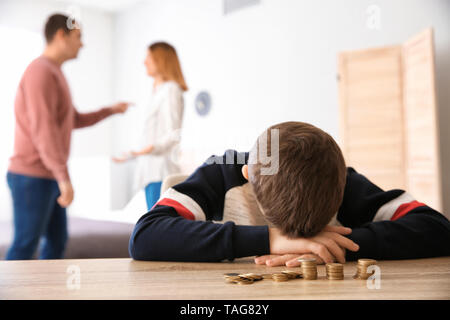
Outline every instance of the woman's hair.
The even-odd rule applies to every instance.
[[[185,91],[189,90],[185,82],[184,78],[179,61],[175,48],[169,44],[165,42],[155,42],[148,47],[151,53],[159,73],[161,73],[164,81],[172,80],[178,83],[178,85]]]

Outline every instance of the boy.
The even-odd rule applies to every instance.
[[[330,135],[312,125],[300,122],[287,122],[273,125],[261,135],[249,153],[241,153],[228,149],[222,157],[212,156],[183,182],[168,189],[150,211],[139,219],[131,236],[129,247],[130,255],[137,260],[193,261],[218,261],[249,256],[262,256],[255,259],[256,263],[293,266],[299,256],[312,254],[321,262],[353,260],[363,257],[378,259],[408,259],[450,255],[450,223],[443,215],[422,203],[416,201],[407,193],[401,190],[383,191],[352,168],[346,168],[344,159],[340,149]],[[212,220],[224,222],[214,224]]]

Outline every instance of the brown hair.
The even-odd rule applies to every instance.
[[[157,42],[150,45],[148,49],[149,49],[155,62],[158,72],[162,73],[163,81],[172,80],[178,83],[178,85],[185,91],[189,90],[185,82],[184,78],[179,61],[175,48],[169,44],[165,42]]]
[[[67,35],[72,29],[69,28],[68,23],[69,17],[63,14],[52,14],[47,20],[46,25],[45,23],[44,33],[47,43],[50,43],[53,39],[56,33],[59,29],[62,29]],[[73,25],[77,25],[79,23],[72,19],[72,21],[70,21]]]
[[[331,136],[313,125],[301,122],[285,122],[270,126],[260,137],[250,153],[249,164],[249,179],[254,192],[267,220],[289,237],[312,237],[321,231],[330,221],[341,205],[346,181],[346,165],[340,148]],[[263,135],[267,137],[267,150],[272,150],[272,143],[278,143],[278,170],[276,174],[261,175],[263,165],[257,155],[257,147]],[[278,141],[271,141],[271,129],[278,129]]]

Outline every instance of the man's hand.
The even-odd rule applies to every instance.
[[[111,106],[112,111],[114,114],[118,113],[122,113],[126,112],[129,106],[133,105],[133,103],[124,102],[120,102]]]
[[[70,181],[61,181],[63,182],[58,182],[58,186],[60,191],[60,195],[57,199],[58,204],[62,207],[65,208],[69,206],[73,200],[74,196],[74,193],[72,185]]]
[[[291,266],[301,256],[307,254],[314,254],[322,260],[320,262],[330,263],[336,260],[345,264],[345,249],[353,251],[359,250],[359,246],[349,239],[343,236],[351,233],[351,229],[343,227],[327,226],[317,236],[310,238],[297,238],[291,239],[285,236],[276,228],[269,228],[269,238],[271,255],[262,256],[255,259],[255,263],[260,264],[266,264],[270,266],[283,265],[287,263]]]

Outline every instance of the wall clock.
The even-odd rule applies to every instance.
[[[206,116],[209,112],[211,108],[211,97],[209,93],[205,91],[200,91],[197,95],[195,99],[195,108],[197,112],[200,116]]]

